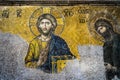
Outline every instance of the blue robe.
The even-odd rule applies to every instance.
[[[66,40],[64,40],[58,36],[57,36],[53,34],[52,34],[50,42],[48,54],[46,62],[41,66],[37,67],[39,68],[45,72],[50,73],[52,73],[52,56],[62,56],[67,55],[70,57],[68,59],[71,59],[75,58],[75,57],[71,52],[66,42],[64,41]],[[57,65],[54,70],[54,72],[57,72]],[[70,56],[71,56],[73,57],[71,58]],[[65,58],[62,59],[65,60]]]

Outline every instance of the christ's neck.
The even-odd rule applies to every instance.
[[[39,39],[41,39],[41,40],[46,42],[50,40],[51,39],[51,35],[44,35],[42,34]]]

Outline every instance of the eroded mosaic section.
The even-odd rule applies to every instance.
[[[79,60],[76,59],[71,61],[72,60],[68,61],[67,65],[61,73],[56,74],[52,74],[44,73],[43,71],[36,69],[30,69],[25,67],[24,64],[24,59],[27,52],[28,47],[28,43],[23,39],[20,36],[11,34],[9,33],[4,33],[0,32],[0,80],[105,80],[105,76],[104,72],[105,72],[103,60],[103,50],[102,46],[92,45],[78,46],[79,54],[81,55],[81,59]]]

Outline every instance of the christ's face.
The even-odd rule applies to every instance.
[[[50,20],[46,19],[42,19],[40,22],[39,28],[40,28],[43,34],[49,34],[50,30],[54,27],[53,26]]]

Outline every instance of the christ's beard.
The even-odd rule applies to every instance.
[[[44,35],[47,36],[51,34],[52,32],[52,28],[46,33],[40,28],[39,27],[39,32]]]

